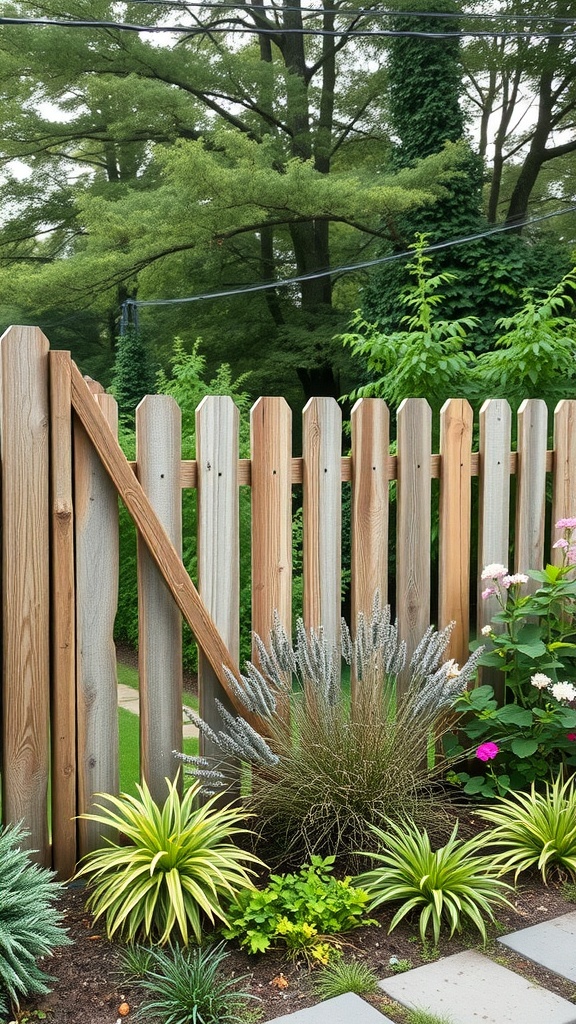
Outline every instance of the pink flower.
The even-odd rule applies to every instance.
[[[576,548],[572,545],[568,550],[566,554],[566,562],[569,564],[576,564]]]
[[[556,529],[576,529],[576,517],[568,517],[566,518],[562,518],[557,521],[555,525]]]
[[[484,601],[491,596],[497,593],[497,589],[494,586],[486,588],[482,593],[481,596]]]
[[[526,574],[520,573],[515,574],[507,575],[502,578],[501,583],[504,588],[508,589],[510,586],[523,584],[528,582],[529,578]]]
[[[555,549],[567,549],[569,546],[567,539],[561,538],[555,542],[552,546]]]
[[[496,757],[499,752],[499,747],[496,743],[490,742],[485,742],[478,747],[475,753],[475,756],[482,761],[486,762]]]
[[[576,733],[572,732],[566,734],[566,739],[570,741],[576,741]]]
[[[481,574],[481,580],[494,580],[499,579],[507,574],[507,568],[500,563],[493,563],[484,568]]]

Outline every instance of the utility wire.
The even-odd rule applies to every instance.
[[[142,307],[153,306],[182,304],[259,292],[271,289],[287,287],[306,281],[383,265],[402,259],[407,259],[413,255],[412,249],[402,252],[353,264],[341,266],[283,279],[198,294],[194,296],[166,299],[135,300],[130,298],[122,304],[123,315],[128,317],[128,310]],[[481,232],[428,245],[421,251],[429,253],[467,243],[538,223],[571,213],[576,212],[576,204],[564,209],[510,224],[503,225]]]
[[[556,16],[527,14],[512,14],[441,12],[391,10],[374,8],[333,8],[294,6],[264,6],[256,8],[254,4],[225,2],[220,3],[207,0],[136,0],[125,0],[133,4],[169,7],[174,8],[210,10],[235,10],[240,9],[249,10],[252,6],[260,13],[299,13],[319,16],[324,14],[351,17],[384,18],[396,18],[401,17],[412,18],[495,21],[499,23],[509,21],[545,22],[549,24],[573,24],[576,19]]]
[[[433,32],[404,30],[331,30],[307,28],[288,28],[281,26],[269,29],[256,26],[228,27],[223,26],[143,25],[110,21],[37,18],[22,18],[0,17],[0,25],[74,28],[79,29],[94,28],[141,33],[160,33],[183,34],[190,36],[219,33],[232,35],[245,34],[266,36],[289,35],[299,35],[321,37],[339,37],[344,34],[351,38],[398,38],[402,37],[441,40],[470,38],[566,40],[576,38],[576,32],[567,32],[559,33],[520,31],[516,32],[506,31],[495,32],[480,30],[464,30],[441,32]]]

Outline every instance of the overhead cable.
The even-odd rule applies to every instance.
[[[290,27],[264,28],[257,26],[228,27],[219,25],[144,25],[111,21],[7,17],[1,16],[0,26],[56,27],[75,29],[102,29],[140,33],[159,33],[182,34],[190,36],[219,33],[232,35],[245,34],[264,36],[293,35],[337,37],[344,35],[350,38],[399,38],[403,37],[440,40],[472,38],[552,40],[553,39],[564,40],[576,38],[576,32],[550,32],[510,31],[460,30],[441,32],[433,32],[410,30],[354,29],[350,30],[342,29],[327,30],[302,27]]]
[[[140,307],[183,304],[259,292],[267,290],[288,287],[305,281],[343,274],[386,264],[413,256],[413,249],[353,264],[330,268],[288,278],[225,289],[215,292],[201,293],[197,295],[177,298],[140,300],[128,299],[122,305],[123,311],[129,307]],[[428,245],[421,252],[430,253],[492,236],[532,225],[560,216],[576,212],[576,204],[563,209],[509,224],[502,225],[480,232]]]

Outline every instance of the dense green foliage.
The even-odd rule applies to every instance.
[[[62,925],[63,914],[54,905],[62,891],[62,886],[54,881],[52,873],[31,862],[29,853],[19,846],[25,836],[21,826],[5,826],[0,831],[0,1014],[5,1020],[12,1007],[16,1012],[22,999],[49,992],[51,979],[44,969],[44,960],[58,947],[70,944],[66,931]]]
[[[232,837],[246,833],[244,812],[232,806],[217,808],[211,798],[195,809],[199,786],[191,786],[181,798],[175,785],[167,779],[168,795],[162,808],[153,801],[145,782],[138,786],[138,796],[99,794],[104,803],[96,803],[97,811],[82,816],[120,833],[121,843],[108,840],[106,846],[84,855],[76,877],[88,877],[91,890],[87,904],[96,918],[105,917],[108,935],[122,934],[129,940],[156,937],[162,946],[177,936],[185,946],[191,941],[200,943],[206,921],[226,920],[223,904],[233,899],[240,889],[253,886],[249,876],[254,872],[244,864],[262,864],[257,858],[234,844]]]
[[[310,863],[303,865],[298,873],[272,874],[269,883],[263,890],[241,892],[227,910],[228,923],[222,932],[227,939],[237,939],[249,953],[262,953],[272,946],[283,945],[291,956],[303,955],[312,962],[326,963],[334,948],[331,939],[369,922],[365,914],[369,896],[360,888],[351,884],[351,878],[337,879],[332,874],[335,857],[312,856]]]
[[[517,792],[497,799],[495,806],[478,810],[480,816],[494,826],[485,840],[500,850],[493,858],[494,865],[503,872],[514,871],[516,879],[520,873],[537,867],[545,884],[553,870],[559,870],[567,873],[576,880],[576,796],[574,775],[564,780],[560,774],[551,784],[546,784],[543,792],[537,792],[533,783],[529,792]]]
[[[146,965],[142,975],[138,977],[138,985],[147,993],[147,997],[138,1008],[135,1015],[136,1020],[161,1020],[163,1024],[243,1024],[247,1019],[245,1011],[248,1003],[256,998],[241,988],[242,978],[226,977],[222,968],[228,955],[223,943],[216,946],[193,949],[182,949],[178,947],[167,949],[143,949]]]
[[[412,820],[397,822],[387,821],[384,828],[372,825],[371,830],[380,843],[380,850],[371,856],[376,866],[358,876],[357,882],[366,888],[371,897],[370,908],[374,909],[390,902],[402,904],[393,916],[389,929],[390,933],[406,915],[415,910],[420,912],[419,929],[421,940],[425,943],[429,926],[437,946],[442,926],[448,926],[450,936],[469,922],[476,927],[486,942],[486,919],[494,920],[494,906],[506,901],[505,892],[511,887],[496,877],[498,870],[494,865],[492,856],[481,853],[487,843],[484,835],[463,842],[457,839],[458,822],[445,846],[433,851],[428,832],[419,830]]]

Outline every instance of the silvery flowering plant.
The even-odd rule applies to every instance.
[[[576,521],[575,517],[558,521],[555,526],[563,534],[553,547],[562,551],[562,563],[557,566],[549,565],[542,571],[511,573],[501,564],[488,565],[480,576],[485,585],[482,598],[495,597],[500,607],[491,624],[483,627],[481,641],[487,646],[478,663],[501,670],[503,700],[498,699],[492,686],[484,685],[460,695],[453,709],[467,717],[461,731],[476,747],[476,772],[454,776],[467,793],[488,797],[553,777],[561,766],[576,766],[576,629],[574,619],[576,612]],[[534,594],[527,593],[526,585],[531,577],[541,584]],[[484,774],[477,772],[482,761],[487,765]]]

